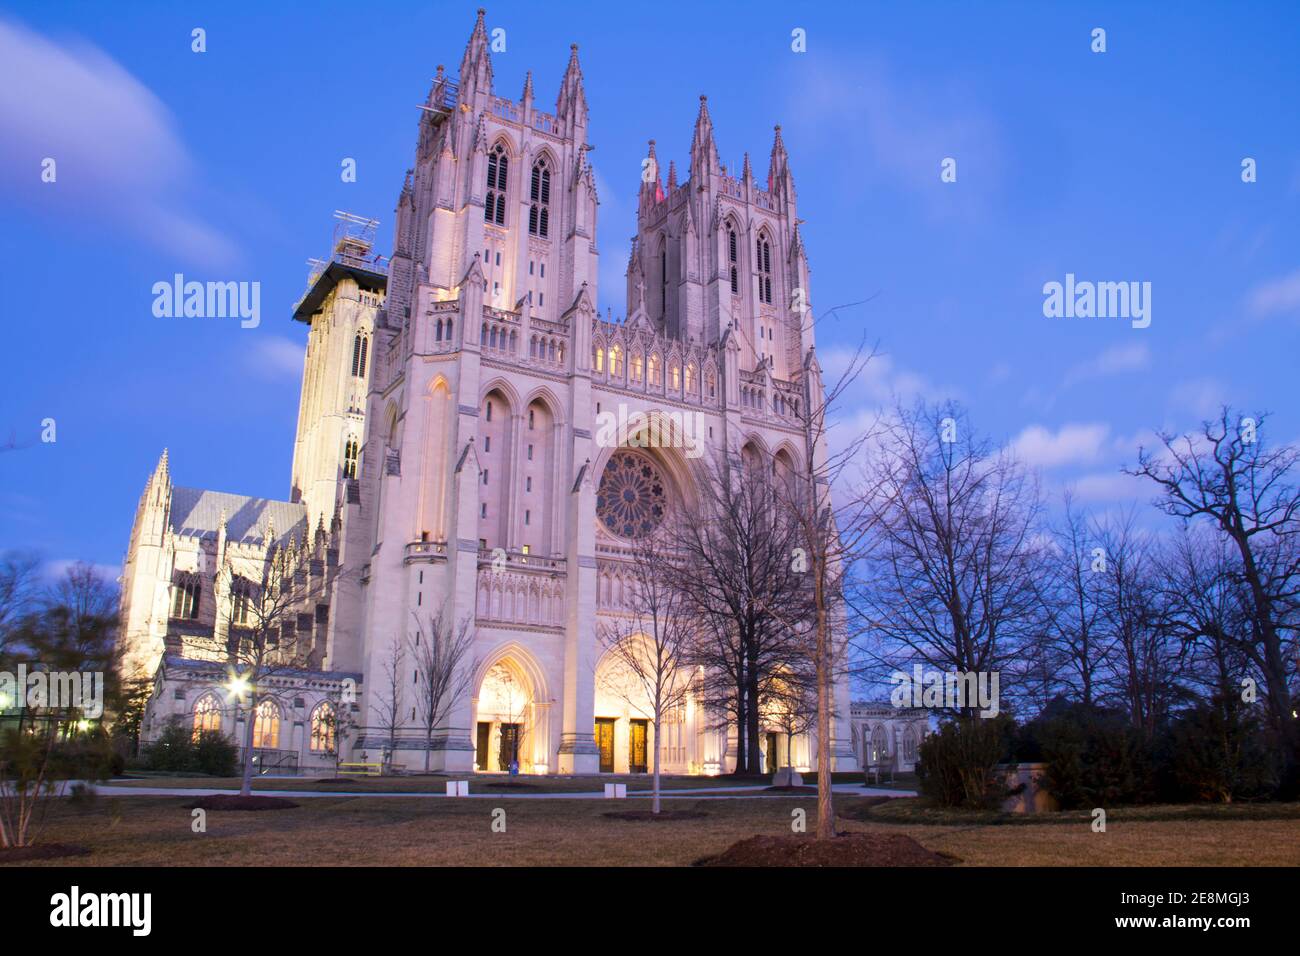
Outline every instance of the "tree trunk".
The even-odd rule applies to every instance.
[[[746,689],[743,676],[737,681],[736,692],[737,696],[736,705],[737,748],[736,765],[733,772],[738,775],[747,773],[747,748],[746,744],[747,712],[745,700]]]
[[[660,811],[661,806],[660,799],[660,786],[661,770],[660,757],[661,707],[657,706],[655,710],[654,723],[653,781],[652,788],[652,813],[657,815]]]
[[[746,672],[746,691],[747,767],[749,772],[757,774],[762,766],[759,736],[758,677],[756,669],[751,663]]]
[[[424,762],[424,773],[428,774],[430,770],[431,745],[432,734],[431,732],[426,735],[426,744]]]
[[[816,839],[821,840],[834,838],[834,818],[832,785],[831,726],[832,697],[831,678],[832,666],[824,597],[820,581],[814,584],[817,605],[816,612],[816,662],[818,741],[818,815]]]
[[[253,746],[256,710],[255,703],[250,694],[250,706],[248,710],[244,735],[244,746],[241,788],[240,792],[242,796],[251,796],[251,788],[253,761]]]

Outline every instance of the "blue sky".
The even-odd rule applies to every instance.
[[[864,415],[891,396],[961,399],[979,429],[1015,445],[1051,494],[1072,483],[1085,503],[1107,509],[1136,494],[1118,469],[1155,428],[1188,429],[1220,401],[1274,412],[1271,439],[1300,438],[1296,379],[1300,364],[1300,7],[1290,4],[1091,4],[744,4],[492,4],[486,25],[505,30],[507,51],[493,56],[497,93],[516,97],[530,68],[540,104],[553,104],[571,42],[580,43],[600,191],[601,307],[623,312],[623,275],[646,139],[684,172],[699,93],[707,93],[723,160],[738,166],[746,149],[761,177],[778,121],[790,152],[811,266],[814,311],[871,298],[821,323],[817,344],[829,367],[865,333],[884,352],[850,397]],[[438,63],[457,68],[476,4],[319,2],[310,4],[8,3],[0,14],[0,204],[9,362],[0,383],[0,443],[19,446],[0,455],[0,548],[33,547],[53,563],[81,558],[113,568],[121,563],[138,494],[164,445],[178,483],[282,499],[288,490],[304,331],[288,315],[306,280],[305,259],[325,253],[336,208],[378,217],[381,250],[389,251],[395,198],[413,154],[418,108]],[[236,320],[154,318],[150,287],[179,271],[191,278],[261,282],[262,325],[242,330]],[[1152,283],[1152,325],[1138,330],[1122,319],[1045,319],[1042,285],[1065,278]],[[44,156],[58,160],[57,183],[39,181]],[[41,419],[57,420],[57,442],[39,442]],[[358,182],[340,181],[342,158],[357,159]],[[939,181],[943,158],[957,159],[957,183]],[[190,52],[192,28],[207,30],[207,53]],[[1241,182],[1242,158],[1257,160],[1258,182]],[[1106,29],[1106,53],[1090,52],[1092,28]],[[806,30],[807,52],[791,51],[793,29]]]

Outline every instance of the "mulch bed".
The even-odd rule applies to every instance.
[[[545,789],[537,784],[522,782],[494,782],[483,784],[485,788],[492,790],[510,789],[517,790],[526,790],[535,791]]]
[[[660,822],[658,821],[676,821],[701,819],[708,816],[707,812],[700,810],[662,810],[657,815],[649,810],[630,810],[626,811],[606,812],[601,815],[606,818],[620,820]]]
[[[859,833],[841,833],[831,840],[819,841],[807,836],[755,836],[734,844],[721,854],[696,861],[694,865],[713,867],[784,867],[947,866],[957,862],[956,858],[928,850],[912,838],[901,834]]]
[[[299,804],[281,797],[252,795],[248,796],[225,794],[202,797],[189,804],[184,805],[184,809],[197,809],[217,811],[253,811],[276,810],[298,808]]]
[[[0,848],[0,864],[50,859],[74,856],[84,856],[90,854],[90,850],[84,847],[55,843],[21,847]]]

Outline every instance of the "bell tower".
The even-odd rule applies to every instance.
[[[293,318],[309,326],[294,454],[290,500],[306,505],[309,526],[328,525],[349,482],[357,480],[365,431],[365,408],[375,348],[374,336],[377,316],[384,306],[388,265],[372,251],[377,221],[338,211],[331,250],[327,260],[313,260],[308,290],[295,307]]]

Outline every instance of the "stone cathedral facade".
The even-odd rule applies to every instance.
[[[623,615],[627,546],[693,493],[695,460],[684,447],[620,448],[600,433],[601,415],[636,413],[684,423],[699,446],[799,465],[810,446],[793,410],[822,387],[807,314],[808,266],[797,223],[795,186],[778,126],[765,179],[721,166],[707,101],[701,96],[685,179],[671,162],[663,173],[651,141],[640,178],[637,225],[627,268],[626,318],[598,314],[597,194],[588,143],[588,109],[576,45],[572,48],[553,112],[539,109],[530,73],[518,99],[498,95],[481,10],[455,78],[440,67],[419,117],[415,157],[398,197],[391,258],[376,257],[366,232],[343,229],[293,315],[309,327],[289,501],[270,501],[174,485],[165,453],[141,497],[123,575],[124,667],[153,681],[144,734],[152,737],[172,717],[241,736],[249,708],[232,706],[222,662],[187,652],[187,635],[224,639],[237,589],[222,568],[262,561],[270,547],[291,548],[324,587],[297,615],[296,636],[309,650],[306,669],[275,674],[256,689],[254,744],[267,769],[326,767],[340,748],[348,759],[379,761],[391,736],[377,716],[392,687],[394,651],[431,612],[473,621],[475,673],[428,746],[407,693],[393,763],[451,770],[504,770],[515,753],[520,773],[645,771],[658,745],[665,772],[718,773],[734,767],[735,744],[694,698],[673,711],[655,742],[649,713],[603,691],[600,622]],[[793,736],[764,727],[764,764],[812,766],[818,744],[808,733]],[[836,689],[835,769],[858,767],[847,682]],[[328,718],[342,706],[356,726],[341,742]]]

